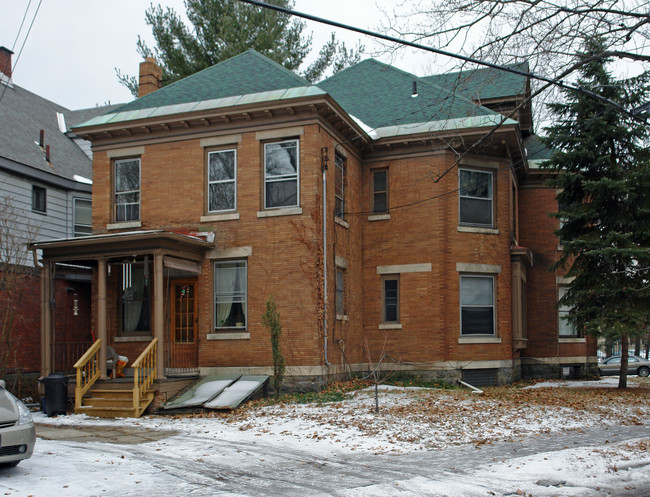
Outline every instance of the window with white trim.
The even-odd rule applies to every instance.
[[[464,225],[479,226],[485,226],[489,227],[493,226],[493,173],[490,171],[486,171],[470,169],[459,169],[459,222]]]
[[[460,282],[461,331],[461,336],[486,335],[495,335],[494,288],[494,276],[470,275],[460,275]]]
[[[114,200],[115,206],[115,222],[121,222],[136,221],[140,220],[140,175],[141,165],[139,157],[126,159],[115,160],[115,182],[114,186],[115,196]]]
[[[73,235],[74,237],[91,235],[92,230],[91,199],[73,198]]]
[[[237,151],[233,149],[208,152],[208,202],[207,211],[211,213],[236,210],[236,203],[237,189],[236,185],[237,167]]]
[[[214,263],[214,294],[215,298],[214,321],[216,330],[245,329],[247,324],[247,260],[237,260],[235,261],[219,261]]]
[[[558,333],[560,338],[574,338],[580,336],[576,327],[575,324],[568,320],[567,317],[572,307],[561,304],[558,308]],[[558,289],[558,301],[563,298],[569,288],[561,285]]]
[[[299,140],[294,139],[277,142],[264,143],[264,208],[269,209],[299,206]]]

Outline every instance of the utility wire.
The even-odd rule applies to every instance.
[[[573,84],[565,83],[560,79],[554,79],[519,70],[513,67],[505,66],[465,56],[451,52],[412,42],[388,35],[383,34],[305,13],[255,0],[240,0],[238,1],[259,7],[274,10],[289,15],[299,17],[316,22],[355,32],[394,43],[430,52],[471,63],[535,79],[569,90],[580,92],[607,103],[629,116],[639,120],[639,117],[613,101]]]
[[[14,69],[15,70],[30,33],[37,15],[40,9],[43,0],[39,0],[39,3],[37,7],[27,32],[24,39],[20,50],[13,65],[12,73]],[[6,91],[6,90],[9,85],[7,83],[3,89],[2,93],[0,95],[0,103]],[[21,30],[22,28],[22,22],[21,24]],[[26,10],[25,17],[27,13]],[[16,40],[19,38],[17,36]]]
[[[14,51],[16,44],[18,40],[28,12],[31,5],[31,0],[29,0],[28,4],[26,8],[19,28],[11,50]]]

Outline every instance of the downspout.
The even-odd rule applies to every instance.
[[[324,295],[323,324],[324,346],[324,362],[327,367],[331,366],[328,360],[328,328],[327,324],[328,304],[327,267],[327,217],[326,174],[328,167],[328,151],[327,147],[321,147],[322,191],[322,221],[323,243],[323,287]]]

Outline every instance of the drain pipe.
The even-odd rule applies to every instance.
[[[328,147],[321,147],[322,191],[322,221],[323,243],[323,269],[324,275],[323,288],[324,294],[323,311],[324,355],[324,362],[327,367],[331,366],[328,360],[328,325],[327,327],[328,301],[327,270],[327,204],[326,173],[328,169]]]

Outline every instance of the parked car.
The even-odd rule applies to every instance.
[[[0,380],[0,467],[9,467],[17,465],[22,460],[31,457],[35,446],[35,429],[31,414],[28,408],[5,388],[6,384],[3,380]]]
[[[650,361],[634,355],[628,355],[628,375],[637,375],[645,377],[648,377],[650,373]],[[618,375],[620,372],[621,355],[616,355],[605,359],[598,365],[600,375]]]

